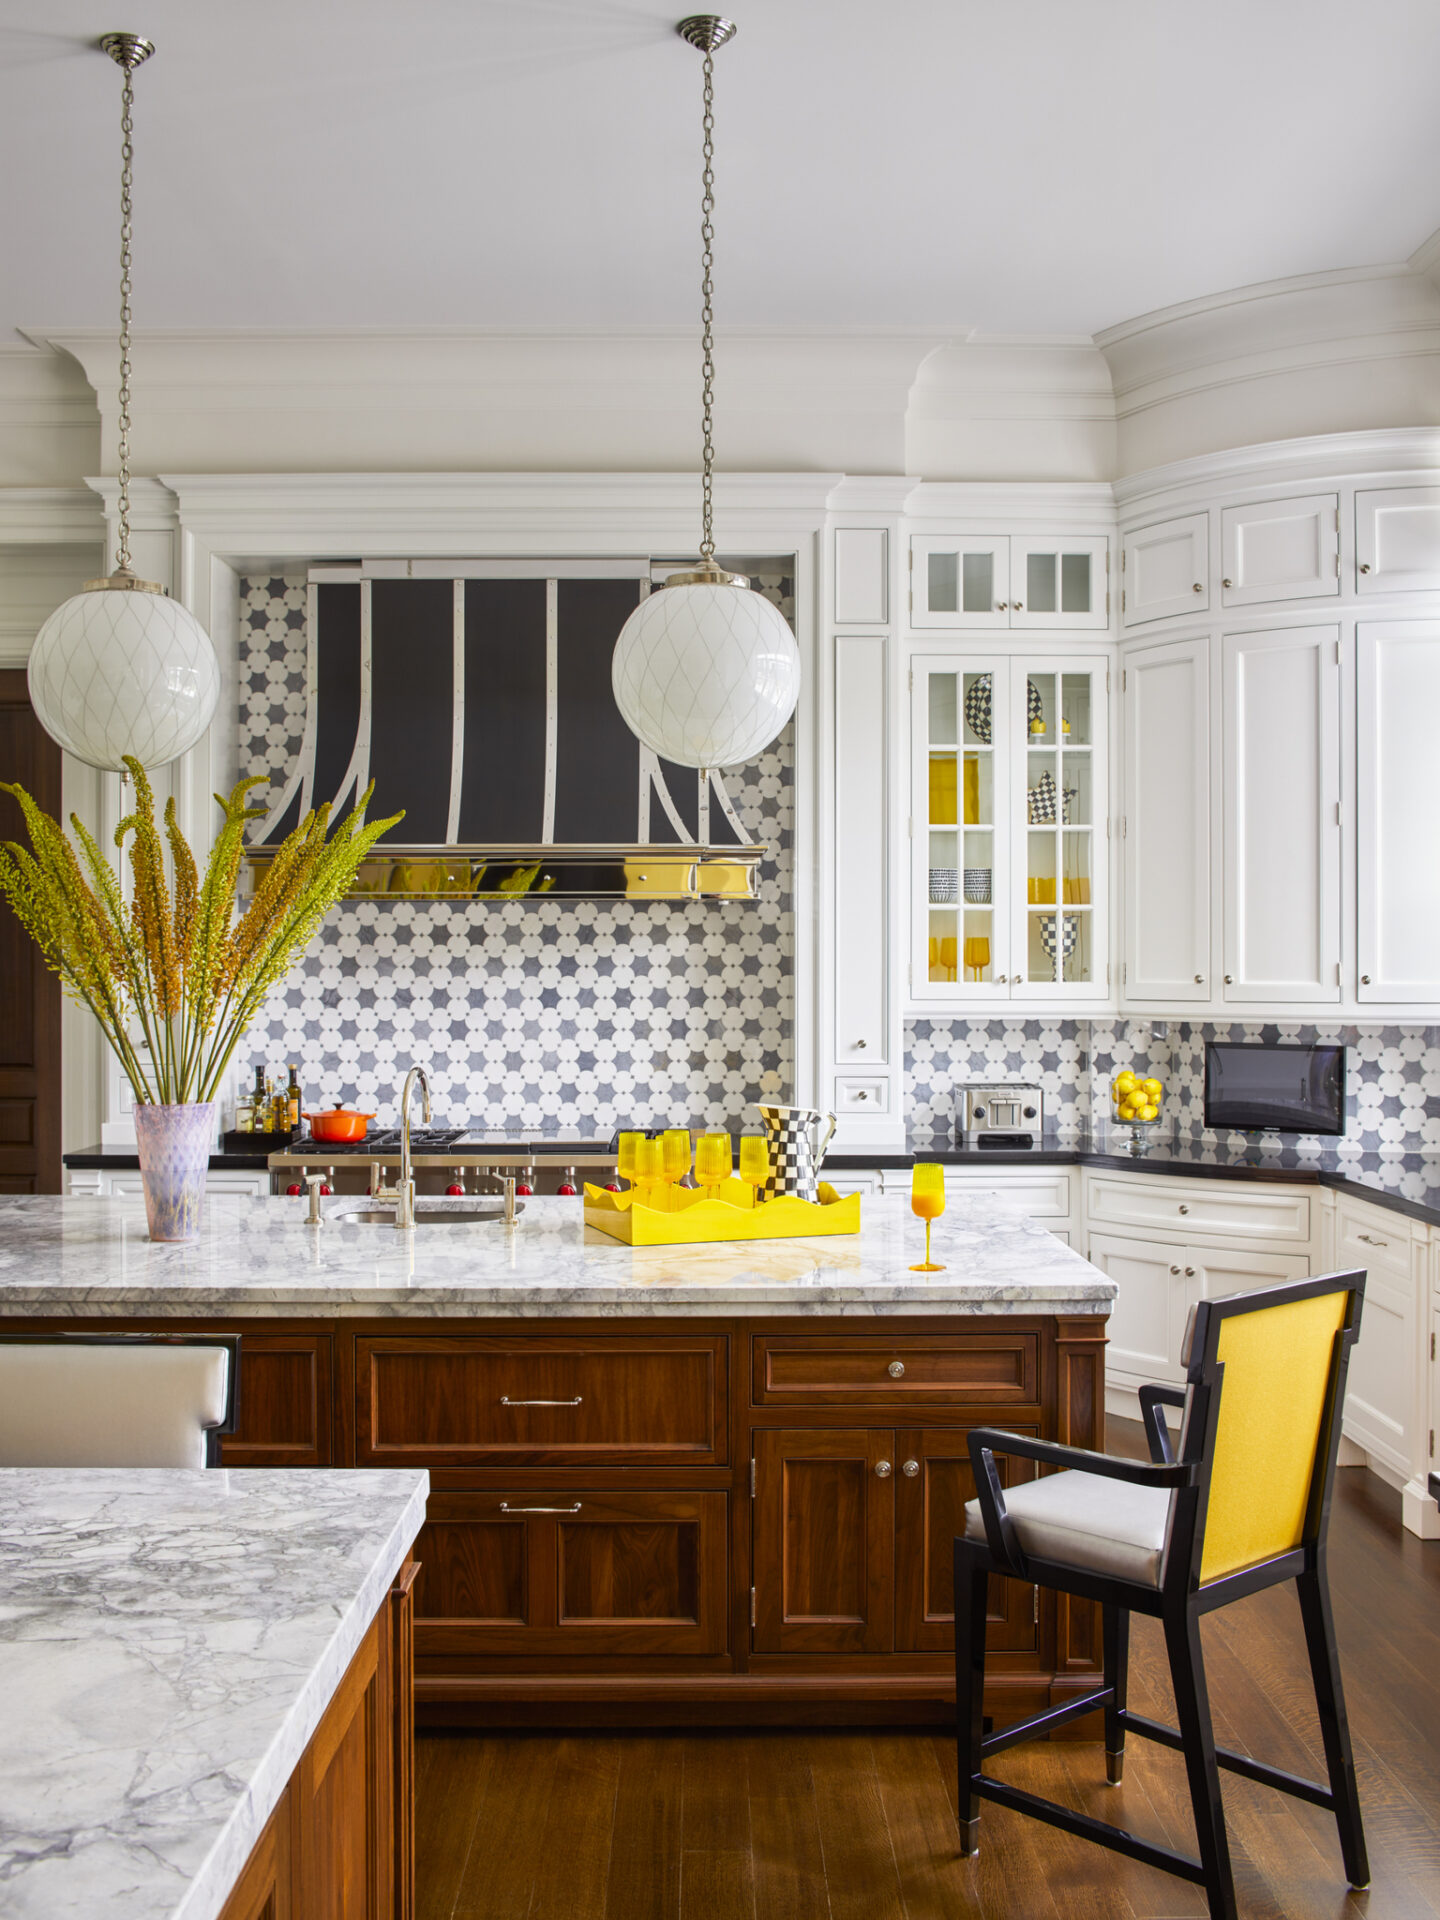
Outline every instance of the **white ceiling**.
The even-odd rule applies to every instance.
[[[739,37],[718,56],[719,319],[739,325],[1088,333],[1155,307],[1273,277],[1402,260],[1440,224],[1440,5],[1432,0],[834,0],[739,0]],[[694,318],[700,57],[672,33],[679,8],[646,0],[0,0],[0,327],[106,325],[113,317],[119,71],[89,43],[113,26],[148,33],[160,51],[138,77],[136,326],[619,327],[684,323]]]

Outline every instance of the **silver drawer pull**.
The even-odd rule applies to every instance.
[[[572,1407],[582,1405],[582,1397],[578,1396],[568,1399],[512,1399],[508,1396],[502,1395],[500,1401],[501,1406],[516,1407]]]
[[[517,1515],[534,1514],[543,1515],[566,1514],[575,1514],[581,1511],[582,1503],[578,1501],[569,1506],[513,1506],[502,1500],[499,1509],[501,1513]]]
[[[889,1460],[881,1459],[876,1464],[874,1469],[876,1476],[883,1479],[891,1476],[892,1466]]]
[[[909,1478],[914,1478],[918,1476],[920,1469],[918,1461],[912,1458],[905,1461],[902,1468],[904,1475]]]
[[[905,1366],[902,1361],[894,1360],[887,1366],[890,1377],[897,1379],[902,1378],[905,1373]]]
[[[1188,1215],[1190,1211],[1190,1207],[1188,1203],[1179,1203],[1178,1208],[1179,1215]]]
[[[1388,1242],[1367,1233],[1362,1232],[1357,1235],[1358,1239],[1370,1245],[1382,1247],[1388,1246]]]

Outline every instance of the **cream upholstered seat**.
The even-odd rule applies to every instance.
[[[210,1463],[211,1436],[227,1423],[233,1391],[231,1342],[181,1343],[159,1340],[75,1340],[0,1340],[0,1466],[39,1468],[81,1467],[202,1468]]]
[[[1168,1490],[1114,1481],[1073,1469],[1007,1488],[1004,1502],[1023,1553],[1158,1588],[1160,1583],[1172,1498]],[[981,1541],[986,1537],[979,1499],[967,1503],[965,1538]]]

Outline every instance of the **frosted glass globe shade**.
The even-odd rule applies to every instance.
[[[181,604],[161,592],[103,587],[75,594],[48,617],[35,640],[28,666],[29,697],[44,728],[66,751],[97,769],[121,770],[124,755],[132,755],[148,769],[163,766],[196,744],[212,721],[220,691],[219,666],[212,643],[202,627]]]
[[[800,690],[801,664],[795,638],[779,609],[761,594],[743,586],[705,583],[666,586],[651,593],[628,618],[617,640],[612,665],[612,684],[619,712],[641,742],[672,763],[700,769],[732,765],[751,759],[775,739],[795,709]]]

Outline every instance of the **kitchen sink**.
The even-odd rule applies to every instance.
[[[416,1200],[415,1226],[437,1224],[456,1225],[504,1222],[505,1211],[503,1198],[486,1198],[480,1199]],[[392,1205],[350,1211],[334,1216],[342,1224],[351,1222],[383,1226],[395,1230],[395,1210]],[[516,1218],[524,1212],[523,1201],[515,1205]]]

